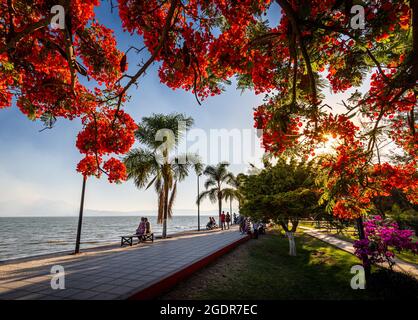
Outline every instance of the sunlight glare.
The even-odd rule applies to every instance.
[[[333,153],[335,150],[335,148],[340,142],[338,138],[333,136],[332,134],[328,134],[324,135],[325,142],[319,144],[315,151],[316,154],[326,154]]]

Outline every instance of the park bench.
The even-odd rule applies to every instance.
[[[142,235],[138,235],[134,234],[134,235],[121,236],[121,246],[127,245],[132,246],[133,244],[133,239],[135,238],[139,239],[138,240],[137,244],[143,242],[147,241],[151,241],[154,242],[154,235],[153,233],[149,233],[147,234]]]

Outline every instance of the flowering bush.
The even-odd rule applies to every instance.
[[[380,216],[374,216],[364,222],[365,238],[354,242],[355,254],[364,262],[369,265],[387,262],[391,269],[395,263],[394,259],[395,255],[394,251],[400,252],[403,250],[410,250],[417,255],[418,251],[418,242],[414,242],[412,238],[415,233],[411,230],[401,230],[396,222],[392,222],[384,219]],[[368,259],[364,259],[367,255]]]

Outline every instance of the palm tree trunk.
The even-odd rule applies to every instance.
[[[168,186],[165,182],[164,186],[164,190],[165,196],[164,201],[163,220],[163,224],[162,237],[165,238],[167,237],[167,227],[168,209],[168,203],[169,191]]]
[[[222,227],[221,221],[222,205],[222,198],[220,197],[218,197],[219,213],[219,227]]]

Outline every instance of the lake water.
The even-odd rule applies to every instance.
[[[77,229],[78,217],[0,217],[0,261],[43,254],[74,250]],[[83,221],[81,244],[81,248],[86,248],[93,247],[111,242],[120,241],[119,235],[134,233],[139,223],[139,217],[129,216],[118,216],[92,217],[86,216]],[[197,216],[174,216],[173,219],[168,221],[168,234],[172,234],[184,231],[197,229]],[[151,223],[152,229],[155,235],[161,235],[162,227],[163,226],[156,224],[156,216],[147,217]],[[201,224],[204,229],[208,218],[205,216],[201,216]]]

